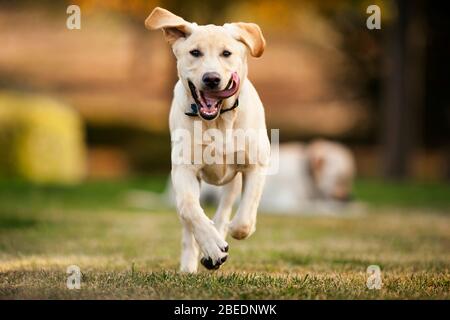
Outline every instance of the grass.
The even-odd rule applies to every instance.
[[[71,187],[51,186],[41,187],[17,181],[0,181],[0,298],[83,299],[87,298],[152,299],[170,298],[193,299],[385,299],[450,299],[450,187],[443,184],[388,184],[377,181],[359,181],[356,185],[356,197],[369,205],[367,214],[338,217],[312,216],[291,216],[260,214],[256,233],[250,239],[243,241],[229,239],[230,257],[224,267],[217,272],[202,270],[196,276],[177,273],[180,244],[180,230],[178,218],[172,210],[146,210],[131,208],[124,199],[129,190],[139,189],[161,191],[165,183],[165,177],[114,182],[99,181]],[[77,264],[83,273],[81,290],[67,290],[66,285],[66,267]],[[380,265],[383,285],[381,290],[368,290],[366,268],[373,264]]]

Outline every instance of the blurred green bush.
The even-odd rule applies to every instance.
[[[13,92],[0,92],[0,176],[17,177],[39,183],[76,183],[82,180],[86,174],[86,150],[84,140],[83,122],[77,112],[65,104],[44,96],[26,95]]]

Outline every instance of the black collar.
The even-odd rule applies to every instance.
[[[190,112],[185,112],[185,115],[194,117],[197,116],[198,116],[198,106],[194,103],[190,105],[192,111]],[[220,114],[230,111],[238,107],[239,103],[239,99],[237,98],[234,103],[233,106],[227,109],[222,109],[220,110]]]

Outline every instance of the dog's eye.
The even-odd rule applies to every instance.
[[[197,50],[199,49],[193,49],[195,50],[191,50],[190,53],[192,56],[196,57],[200,57],[202,55],[201,51]]]
[[[232,53],[230,51],[226,50],[225,49],[222,53],[222,56],[227,57],[229,57]]]

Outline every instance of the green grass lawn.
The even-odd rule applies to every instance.
[[[256,232],[249,240],[239,241],[229,238],[230,256],[223,268],[213,273],[203,269],[196,275],[184,275],[177,272],[180,249],[180,225],[175,211],[162,209],[148,210],[132,208],[125,201],[127,192],[134,190],[163,191],[165,177],[111,182],[99,181],[72,187],[50,186],[40,187],[22,182],[0,181],[0,298],[75,298],[159,298],[292,299],[328,299],[335,298],[378,299],[395,298],[448,299],[450,295],[450,189],[449,185],[412,183],[392,184],[365,180],[356,182],[356,199],[367,204],[367,213],[340,216],[291,216],[260,214]],[[78,265],[83,273],[81,290],[67,290],[66,285],[66,267],[73,264]],[[369,290],[366,286],[366,268],[371,264],[380,265],[383,285],[381,290]]]

